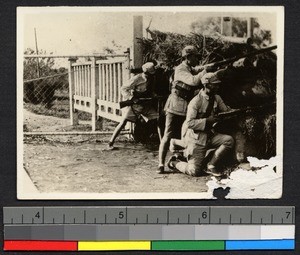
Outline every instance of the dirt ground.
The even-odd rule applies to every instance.
[[[158,155],[158,146],[150,148],[133,142],[124,137],[120,137],[116,142],[117,150],[109,151],[105,150],[109,136],[66,135],[60,136],[32,136],[24,138],[24,167],[34,184],[40,192],[44,192],[49,193],[53,192],[70,193],[76,192],[101,193],[132,193],[155,192],[179,193],[186,192],[206,192],[208,188],[205,183],[212,177],[207,176],[199,177],[192,177],[179,173],[156,174]],[[55,131],[72,130],[68,120],[34,114],[24,110],[24,123],[26,131]]]

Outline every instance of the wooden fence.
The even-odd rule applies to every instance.
[[[99,116],[108,119],[119,122],[122,117],[122,112],[119,107],[119,103],[122,99],[120,88],[130,77],[130,57],[128,53],[124,55],[119,55],[115,57],[110,55],[104,59],[99,60],[97,57],[91,57],[91,61],[83,63],[76,63],[76,59],[69,59],[69,84],[71,125],[75,125],[78,119],[76,115],[77,110],[92,113],[92,130],[96,131],[96,122]]]

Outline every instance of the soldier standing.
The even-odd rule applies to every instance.
[[[194,46],[186,46],[182,51],[182,56],[183,60],[181,64],[175,68],[174,77],[174,81],[172,87],[171,93],[168,98],[164,109],[166,114],[165,129],[163,137],[160,143],[159,152],[159,160],[158,173],[164,173],[164,165],[166,156],[170,143],[171,138],[180,138],[180,133],[181,127],[185,119],[188,104],[190,100],[194,97],[196,90],[201,88],[201,78],[206,72],[201,66],[197,66],[199,62],[199,54]]]

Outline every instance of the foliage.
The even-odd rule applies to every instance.
[[[190,26],[192,32],[197,34],[210,35],[221,32],[221,18],[219,17],[200,17],[198,20],[193,22]]]
[[[247,21],[245,19],[237,18],[232,18],[232,28],[233,36],[240,37],[246,37],[247,35]]]
[[[138,38],[143,47],[144,62],[154,59],[164,64],[167,68],[172,69],[181,62],[181,52],[185,45],[194,45],[201,56],[201,64],[206,64],[222,60],[240,55],[250,51],[256,50],[257,48],[253,46],[244,44],[235,44],[225,41],[221,36],[217,34],[213,36],[206,36],[202,34],[192,33],[185,35],[167,32],[165,33],[155,30],[151,31],[147,30],[151,32],[151,39],[143,38]],[[274,55],[267,53],[261,56],[267,56],[274,59]]]
[[[54,59],[52,58],[41,58],[37,60],[37,58],[26,58],[24,61],[23,66],[24,64],[24,70],[23,77],[25,81],[28,80],[34,79],[40,77],[48,76],[52,74],[53,74],[54,70],[53,65],[54,67]],[[36,54],[34,50],[33,50],[29,48],[25,50],[24,54],[27,55],[32,55]],[[46,52],[40,50],[39,54],[46,54]],[[39,76],[38,74],[39,71]]]
[[[49,57],[47,58],[26,58],[23,63],[24,95],[24,100],[31,103],[36,104],[41,103],[49,108],[55,98],[54,96],[56,89],[64,90],[68,89],[68,77],[66,74],[67,70],[64,68],[56,68],[54,58]],[[35,54],[35,51],[29,48],[23,53],[29,56]],[[46,54],[46,51],[40,51],[39,54]]]
[[[213,36],[221,33],[221,17],[200,17],[199,19],[192,23],[190,27],[192,33],[201,34],[205,36]],[[271,32],[267,30],[261,29],[257,19],[253,19],[253,40],[255,44],[261,47],[270,45],[272,43],[271,36]],[[232,17],[232,37],[247,37],[247,20],[242,18],[238,18]]]
[[[192,23],[190,27],[192,32],[197,34],[201,34],[207,36],[211,36],[216,34],[217,33],[221,33],[221,17],[200,17],[199,19]],[[240,37],[245,37],[247,33],[247,21],[244,19],[238,18],[234,18],[233,16],[232,21],[232,30],[233,36]]]

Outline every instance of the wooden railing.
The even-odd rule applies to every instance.
[[[77,120],[76,114],[77,110],[92,113],[92,130],[96,131],[96,122],[99,116],[108,119],[119,122],[122,117],[122,112],[119,107],[119,103],[122,99],[120,88],[130,77],[130,58],[128,53],[124,55],[115,57],[111,56],[111,55],[104,60],[100,60],[95,57],[91,57],[91,61],[83,63],[76,63],[76,59],[69,59],[70,62],[69,67],[70,109],[71,125],[76,124]]]

